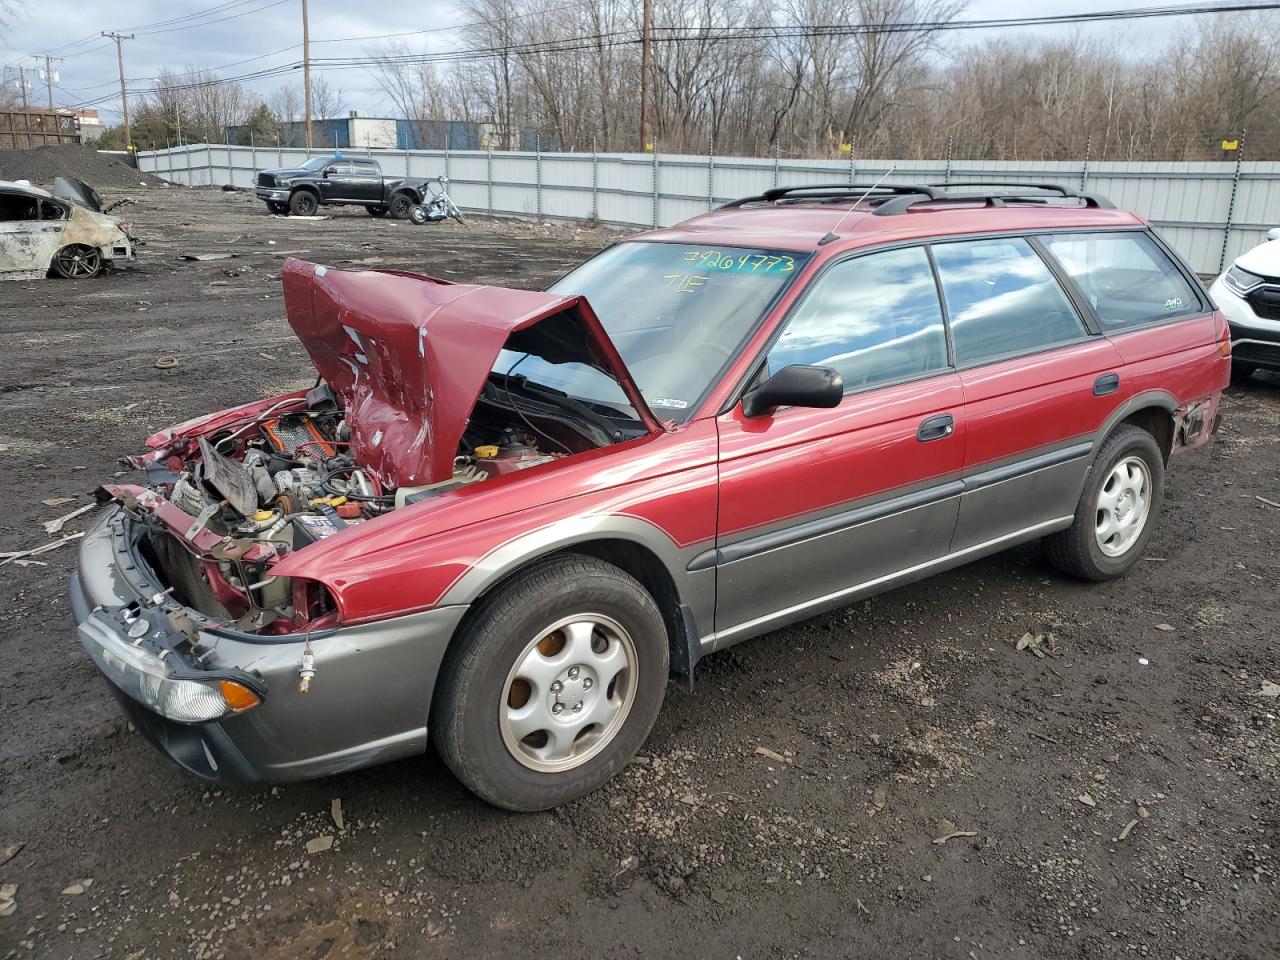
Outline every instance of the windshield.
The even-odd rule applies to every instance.
[[[661,419],[687,420],[772,301],[797,274],[807,258],[800,254],[764,249],[628,241],[601,252],[549,288],[552,293],[585,296],[630,371],[647,403]],[[624,392],[612,378],[592,367],[578,363],[552,364],[540,358],[504,349],[492,369],[503,374],[519,361],[515,374],[578,398],[630,411]]]
[[[318,171],[334,160],[334,157],[314,157],[309,159],[300,165],[299,169],[311,171]]]

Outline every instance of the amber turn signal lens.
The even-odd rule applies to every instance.
[[[223,680],[219,682],[219,691],[230,710],[234,712],[240,712],[251,708],[261,703],[261,698],[253,691],[247,687],[235,681],[229,680]]]

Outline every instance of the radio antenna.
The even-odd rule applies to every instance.
[[[837,232],[847,217],[856,209],[857,205],[866,199],[874,189],[880,186],[896,167],[891,164],[884,174],[861,195],[841,217],[831,231],[821,238],[818,244],[821,247],[839,238]]]

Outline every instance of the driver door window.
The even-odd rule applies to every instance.
[[[792,363],[832,367],[842,375],[847,390],[916,378],[948,367],[946,335],[937,288],[926,252],[918,246],[860,256],[834,265],[814,282],[767,356],[769,375]]]

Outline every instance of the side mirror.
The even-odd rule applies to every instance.
[[[763,383],[749,391],[742,398],[743,414],[749,418],[759,416],[781,406],[820,408],[833,408],[839,405],[843,396],[844,388],[842,376],[836,371],[827,367],[803,365],[789,365],[780,370]]]
[[[1266,235],[1268,241],[1280,240],[1280,226],[1269,230]]]
[[[322,178],[329,178],[332,172],[332,168],[325,168],[322,173]]]

